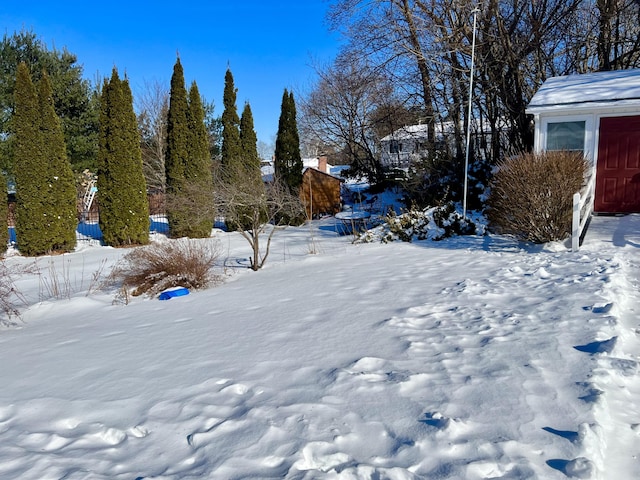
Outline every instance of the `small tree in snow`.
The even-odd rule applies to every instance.
[[[249,175],[240,176],[235,172],[221,172],[216,181],[215,193],[220,214],[225,217],[226,225],[232,225],[248,242],[252,249],[252,256],[250,260],[250,268],[255,271],[263,267],[269,254],[272,237],[281,226],[278,219],[300,217],[305,212],[298,196],[292,194],[287,185],[277,179],[264,185],[261,180]],[[230,176],[237,179],[232,184],[223,180]]]

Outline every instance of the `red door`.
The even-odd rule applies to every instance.
[[[621,117],[601,118],[600,123],[600,128],[594,210],[600,213],[640,213],[640,116]]]

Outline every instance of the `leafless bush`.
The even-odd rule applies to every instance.
[[[304,209],[298,196],[291,193],[286,185],[276,178],[271,182],[263,183],[260,177],[256,179],[250,175],[242,175],[237,172],[222,172],[227,174],[229,178],[235,179],[232,183],[225,180],[224,176],[216,177],[216,201],[221,215],[225,218],[225,222],[242,235],[252,248],[251,269],[256,271],[263,267],[269,254],[272,237],[289,219],[300,218],[304,215]],[[264,250],[260,247],[264,239]]]
[[[0,319],[0,325],[8,326],[16,324],[12,319],[14,317],[19,317],[20,314],[17,305],[19,303],[26,304],[26,301],[22,294],[17,290],[14,283],[9,270],[3,261],[0,264],[0,310],[3,315]]]
[[[39,286],[39,301],[44,301],[50,299],[69,299],[76,293],[86,290],[86,295],[88,296],[102,289],[104,284],[108,283],[105,273],[105,268],[107,264],[107,260],[103,259],[96,270],[91,274],[91,278],[87,279],[83,262],[83,266],[79,274],[71,273],[75,271],[71,267],[71,257],[67,257],[63,255],[61,258],[49,258],[46,267],[42,268],[38,258],[27,269],[28,273],[38,276]]]
[[[493,229],[499,233],[511,234],[522,240],[538,243],[561,240],[567,237],[571,230],[572,208],[572,197],[584,184],[589,165],[582,155],[570,152],[550,152],[541,154],[525,154],[505,160],[499,165],[492,181],[487,216]]]
[[[209,239],[199,240],[182,238],[135,248],[129,253],[123,257],[112,273],[112,280],[122,282],[123,287],[127,292],[132,289],[131,295],[135,296],[143,294],[155,295],[168,288],[180,286],[191,289],[201,289],[219,282],[221,277],[213,273],[213,268],[220,255],[218,244]]]

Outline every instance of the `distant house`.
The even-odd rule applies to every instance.
[[[413,125],[405,126],[394,131],[380,140],[381,146],[381,155],[380,160],[384,169],[406,169],[413,163],[417,162],[427,151],[428,125],[424,124]]]
[[[594,211],[598,213],[640,213],[640,69],[625,70],[556,77],[546,80],[532,99],[526,111],[534,116],[535,126],[534,150],[538,152],[558,150],[567,150],[581,152],[592,162],[595,179]]]
[[[320,215],[327,214],[332,215],[340,211],[341,207],[341,188],[342,180],[326,172],[327,166],[326,161],[326,157],[320,156],[318,168],[310,167],[305,168],[299,194],[308,218],[313,218]]]
[[[435,124],[435,144],[431,146],[428,140],[428,125],[424,124],[411,125],[402,127],[381,139],[381,150],[380,159],[382,167],[388,170],[393,169],[407,169],[413,164],[428,155],[431,149],[436,152],[453,152],[455,148],[454,139],[454,122],[440,122]],[[472,148],[482,155],[479,145],[485,145],[485,150],[491,142],[487,138],[492,134],[488,125],[482,125],[474,121],[471,136]],[[503,127],[502,131],[507,132]]]

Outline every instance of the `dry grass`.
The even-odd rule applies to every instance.
[[[123,257],[112,273],[112,279],[121,281],[124,289],[134,296],[145,294],[155,295],[168,288],[180,286],[190,289],[201,289],[220,282],[220,276],[213,273],[213,268],[220,256],[218,244],[209,239],[198,240],[182,238],[136,248]]]
[[[565,239],[571,232],[572,206],[572,196],[583,187],[589,166],[586,160],[580,155],[569,152],[548,152],[541,154],[525,154],[506,160],[500,164],[491,184],[487,215],[493,229],[499,233],[511,234],[522,240],[537,243],[543,243]]]
[[[19,318],[20,314],[17,303],[18,304],[26,305],[26,301],[22,294],[16,289],[11,273],[3,261],[0,261],[0,311],[3,315],[0,318],[0,325],[7,326],[11,326],[16,324],[13,318]]]

